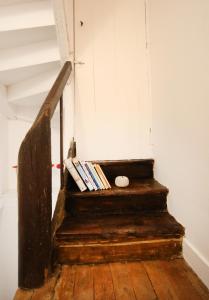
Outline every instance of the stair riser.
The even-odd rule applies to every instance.
[[[121,261],[147,260],[158,259],[171,259],[181,257],[182,253],[182,239],[172,239],[170,240],[159,240],[152,242],[142,242],[106,245],[92,245],[84,246],[86,245],[72,246],[68,245],[64,246],[59,246],[56,250],[56,255],[58,263],[65,264],[78,264],[99,263],[103,263]]]
[[[101,167],[110,183],[114,182],[116,177],[119,176],[126,176],[130,179],[152,179],[153,177],[153,167],[154,161],[152,160],[130,160],[126,161],[96,161],[92,163],[98,163]],[[77,189],[77,187],[73,179],[69,173],[68,174],[67,185],[68,189]]]
[[[109,180],[114,182],[116,176],[126,176],[130,178],[130,179],[134,178],[135,179],[144,179],[153,178],[153,161],[149,161],[149,162],[128,163],[124,164],[116,163],[106,163],[98,162],[100,165],[105,174]]]
[[[144,211],[165,210],[167,207],[167,193],[158,193],[160,194],[148,195],[135,195],[127,196],[121,197],[123,196],[102,197],[96,198],[87,196],[83,198],[72,197],[66,200],[66,207],[67,211],[74,215],[89,213],[108,214],[108,213],[112,214],[131,213],[139,212]]]

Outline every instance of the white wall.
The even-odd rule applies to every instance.
[[[8,126],[7,113],[8,115],[7,106],[7,94],[6,87],[0,84],[0,145],[1,143],[0,152],[0,194],[4,192],[7,188],[8,184],[7,178],[8,172],[8,151],[7,147],[8,143]]]
[[[86,63],[82,65],[76,65],[75,76],[76,81],[75,100],[75,132],[79,159],[117,159],[146,158],[151,156],[150,146],[151,106],[148,92],[146,46],[145,9],[144,0],[110,0],[106,1],[90,0],[77,0],[75,7],[75,31],[76,35],[75,44],[76,51],[75,55],[76,60]],[[83,20],[83,27],[79,22]]]
[[[18,162],[18,154],[20,146],[26,134],[32,125],[32,122],[26,122],[22,120],[9,120],[8,126],[9,130],[8,147],[9,161],[8,165],[9,175],[9,183],[8,185],[10,190],[16,190],[17,184],[17,177],[16,170],[11,167],[16,166]],[[59,143],[60,134],[59,132],[59,128],[57,125],[57,120],[52,120],[51,138],[52,140],[52,163],[58,165],[60,160]],[[52,170],[52,182],[53,187],[57,190],[60,184],[59,169],[54,167]]]
[[[209,81],[209,61],[208,57],[209,49],[209,38],[208,34],[209,22],[209,0],[204,0],[149,0],[150,5],[149,12],[152,79],[153,119],[153,128],[154,156],[156,163],[156,174],[158,179],[169,187],[170,191],[168,202],[169,209],[174,215],[186,228],[186,236],[184,252],[185,257],[205,283],[209,286],[209,243],[208,239],[209,225]]]

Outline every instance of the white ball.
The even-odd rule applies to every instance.
[[[124,176],[119,176],[115,178],[115,185],[118,187],[127,187],[129,185],[129,181],[128,177]]]

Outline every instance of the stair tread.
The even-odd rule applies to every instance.
[[[60,242],[76,244],[87,243],[106,242],[138,240],[149,240],[165,238],[178,238],[184,235],[184,228],[167,212],[161,212],[160,211],[153,213],[142,213],[118,215],[102,215],[88,216],[84,218],[68,216],[64,219],[63,223],[57,232],[56,239],[58,243]]]
[[[68,197],[78,198],[93,197],[99,197],[104,196],[108,197],[115,196],[142,195],[151,194],[164,193],[168,194],[168,189],[164,186],[154,179],[131,179],[128,187],[124,188],[117,187],[114,183],[111,183],[112,188],[107,190],[99,190],[90,192],[88,191],[83,192],[75,191],[72,190],[67,192]]]

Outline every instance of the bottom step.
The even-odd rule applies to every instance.
[[[58,262],[62,264],[73,264],[100,263],[122,261],[150,260],[153,259],[171,259],[181,257],[182,247],[182,239],[163,239],[161,240],[152,240],[146,241],[130,242],[107,244],[73,244],[59,245],[56,249]]]
[[[69,216],[64,220],[63,224],[56,234],[56,256],[59,263],[64,264],[105,263],[106,262],[125,261],[174,258],[181,257],[182,247],[182,238],[184,234],[184,228],[167,212],[158,212],[154,214],[131,214],[120,216],[111,215],[105,216],[94,216],[82,219]]]

